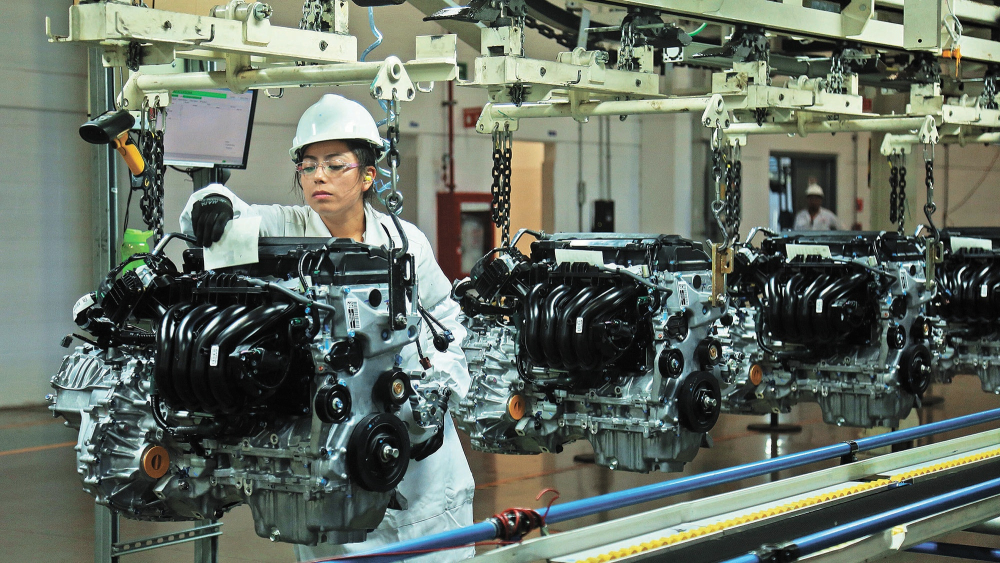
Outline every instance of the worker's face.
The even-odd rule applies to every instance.
[[[372,181],[364,178],[374,178],[375,167],[361,168],[355,155],[344,141],[321,141],[308,146],[303,153],[302,170],[299,174],[305,202],[320,215],[333,220],[343,220],[357,213],[363,213],[363,193],[370,188]]]
[[[817,213],[820,209],[822,205],[823,201],[823,196],[811,195],[806,198],[808,210],[812,213]]]

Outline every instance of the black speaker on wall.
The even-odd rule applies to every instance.
[[[594,200],[594,210],[592,232],[615,232],[614,219],[614,200]]]

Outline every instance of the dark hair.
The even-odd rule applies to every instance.
[[[349,150],[354,154],[358,161],[359,165],[359,171],[363,174],[368,167],[376,167],[377,155],[373,147],[364,140],[345,140]],[[378,201],[374,184],[364,193],[364,198],[365,202],[373,205]],[[303,156],[308,145],[296,150],[294,162],[297,164],[302,162]],[[300,174],[296,171],[294,174],[294,184],[301,190],[302,188]]]

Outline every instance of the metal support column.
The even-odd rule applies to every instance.
[[[94,244],[93,258],[95,282],[99,282],[104,279],[106,272],[118,264],[118,162],[113,148],[109,145],[93,145],[94,162],[92,183],[93,205],[92,211]],[[88,111],[91,119],[114,108],[114,78],[113,71],[103,66],[101,48],[90,48],[88,64],[89,88],[89,98]]]
[[[194,540],[194,563],[218,563],[219,535],[210,535]],[[196,521],[196,528],[209,527],[218,527],[217,521],[209,519]]]
[[[95,548],[94,559],[95,563],[119,563],[120,558],[116,553],[115,547],[119,542],[120,537],[119,517],[118,513],[103,505],[95,504]]]

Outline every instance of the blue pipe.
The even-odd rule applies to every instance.
[[[545,521],[550,524],[587,516],[613,509],[625,507],[714,486],[849,455],[853,451],[850,443],[845,442],[733,467],[569,502],[551,507]],[[857,451],[864,451],[992,421],[1000,420],[1000,408],[861,439],[855,441]],[[434,549],[496,539],[498,531],[491,522],[482,522],[474,525],[401,542],[365,552],[364,555],[386,554],[402,551]],[[398,561],[400,556],[385,555],[386,557],[364,557],[358,561]],[[745,559],[739,563],[752,563],[760,559]]]
[[[909,522],[916,520],[992,496],[1000,494],[1000,477],[985,482],[946,493],[879,514],[868,517],[796,539],[777,549],[788,555],[778,559],[790,561],[813,554],[819,551]],[[758,563],[763,560],[756,554],[748,554],[728,560],[723,563]]]
[[[911,547],[907,551],[917,553],[959,558],[969,560],[996,562],[1000,562],[1000,550],[984,547],[963,545],[937,542],[926,542]]]

